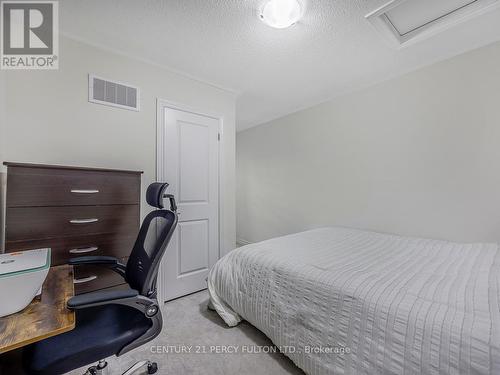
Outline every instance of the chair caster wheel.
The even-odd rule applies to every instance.
[[[150,374],[155,374],[158,370],[158,366],[156,362],[151,362],[153,363],[148,364],[147,369],[147,373]]]

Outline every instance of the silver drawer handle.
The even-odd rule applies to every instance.
[[[72,224],[85,224],[98,222],[99,219],[97,218],[90,218],[86,219],[73,219],[69,221]]]
[[[93,189],[71,189],[71,193],[80,194],[94,194],[99,193],[99,190]]]
[[[89,247],[81,248],[77,248],[71,249],[70,248],[69,253],[77,254],[82,253],[87,253],[92,252],[98,250],[98,247],[96,246],[91,246]]]
[[[74,284],[80,284],[92,281],[98,278],[97,277],[96,275],[95,275],[93,275],[91,276],[79,279],[75,279],[73,280]]]

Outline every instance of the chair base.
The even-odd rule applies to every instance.
[[[137,371],[137,370],[141,369],[145,366],[147,366],[147,373],[150,374],[154,374],[157,372],[158,368],[157,363],[146,360],[144,360],[136,363],[121,375],[131,375]]]
[[[109,375],[109,369],[108,364],[105,360],[101,360],[97,365],[92,366],[88,368],[84,375]]]
[[[122,375],[131,375],[145,366],[147,366],[147,374],[155,374],[158,369],[157,363],[146,360],[144,360],[136,363],[123,373]],[[105,360],[101,360],[97,365],[92,366],[88,368],[84,375],[109,375],[110,373],[108,364]]]

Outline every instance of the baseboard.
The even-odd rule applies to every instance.
[[[236,241],[236,245],[239,247],[247,245],[252,243],[252,242],[241,238],[237,238]]]

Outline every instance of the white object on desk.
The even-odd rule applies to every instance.
[[[0,317],[12,314],[21,310],[28,306],[40,290],[49,270],[50,266],[51,252],[50,248],[45,248],[4,254],[0,254]]]

